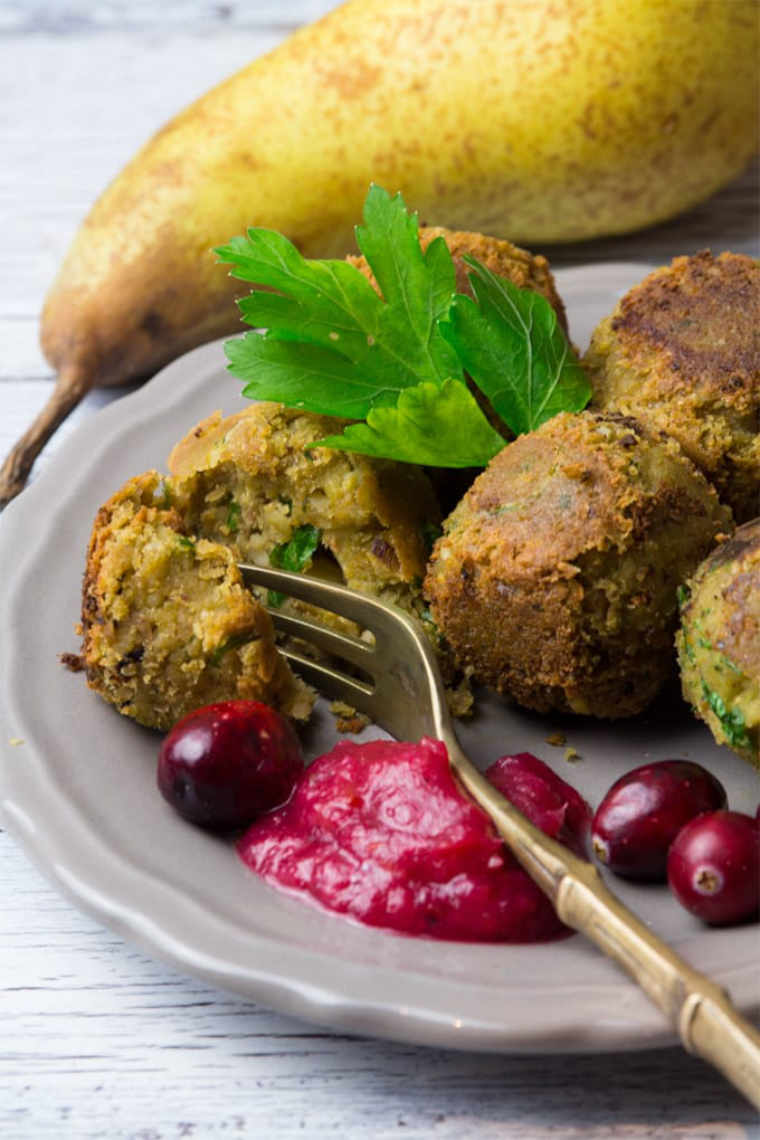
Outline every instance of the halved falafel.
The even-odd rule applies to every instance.
[[[341,421],[263,401],[223,420],[218,412],[197,426],[173,450],[169,458],[173,502],[190,531],[228,545],[237,558],[264,566],[272,564],[282,567],[282,550],[304,539],[305,562],[291,568],[339,579],[353,589],[393,602],[420,617],[436,647],[440,643],[422,595],[422,583],[432,542],[440,532],[440,510],[429,479],[419,467],[326,448],[309,449],[308,445],[334,432]],[[464,716],[473,706],[468,681],[459,675],[449,654],[441,648],[440,659],[452,713]],[[287,613],[302,614],[356,634],[355,626],[297,601],[281,599],[276,603]]]
[[[444,524],[444,536],[436,543],[425,584],[433,615],[461,665],[472,670],[477,679],[539,712],[554,710],[612,718],[637,714],[651,701],[674,666],[673,635],[677,619],[677,588],[731,523],[730,512],[720,504],[713,488],[671,439],[619,414],[587,413],[558,415],[533,432],[522,436],[497,455]]]
[[[173,502],[190,531],[230,546],[244,560],[268,566],[273,549],[287,543],[298,529],[308,525],[319,533],[320,554],[332,556],[346,585],[409,606],[419,599],[429,546],[428,535],[439,524],[440,512],[427,476],[413,466],[325,448],[308,449],[308,445],[336,431],[336,420],[262,401],[224,420],[218,412],[194,428],[173,450],[169,458]]]
[[[630,414],[675,437],[688,455],[714,484],[721,499],[731,507],[738,523],[760,515],[760,263],[745,255],[723,253],[717,258],[705,250],[693,256],[676,258],[671,265],[655,270],[621,299],[614,312],[597,326],[583,362],[594,390],[593,403],[597,408]]]
[[[743,525],[702,563],[682,594],[681,626],[676,639],[684,696],[699,717],[706,722],[718,743],[726,745],[760,768],[760,519]]]
[[[98,512],[90,540],[83,588],[81,657],[90,687],[128,716],[149,727],[166,730],[194,708],[221,700],[240,698],[263,701],[298,719],[306,719],[313,705],[314,693],[293,675],[275,645],[272,621],[264,609],[245,588],[230,550],[219,544],[187,536],[181,517],[167,503],[167,487],[158,472],[148,472],[128,481]]]

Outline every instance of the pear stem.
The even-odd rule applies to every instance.
[[[73,409],[79,404],[91,385],[78,364],[61,370],[49,399],[29,427],[12,448],[0,469],[0,507],[6,506],[25,486],[34,461],[51,436]]]

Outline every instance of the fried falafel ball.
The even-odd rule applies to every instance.
[[[717,743],[727,745],[760,769],[760,518],[742,526],[704,561],[682,592],[681,626],[676,637],[684,698],[692,705],[697,716],[707,723]]]
[[[295,569],[343,581],[349,587],[397,604],[420,617],[435,645],[439,642],[422,596],[422,582],[432,542],[440,532],[440,510],[430,482],[422,470],[414,466],[326,448],[307,449],[309,444],[335,432],[341,421],[262,401],[224,420],[218,412],[200,424],[175,447],[169,458],[173,502],[190,531],[229,546],[237,558],[259,565]],[[441,650],[441,666],[453,714],[465,715],[473,704],[468,681],[459,676],[449,655]],[[283,613],[314,618],[356,635],[356,626],[297,601],[283,598],[276,603]],[[303,561],[289,562],[285,552],[303,550]]]
[[[91,534],[83,588],[81,665],[85,668],[89,686],[128,716],[149,727],[166,730],[194,708],[218,701],[237,698],[260,700],[300,720],[311,712],[315,694],[292,674],[287,663],[275,646],[273,624],[265,610],[245,589],[231,552],[222,545],[187,536],[179,514],[165,503],[166,485],[158,472],[148,472],[128,481],[99,511]]]
[[[594,390],[593,403],[597,408],[630,414],[675,437],[688,455],[716,487],[720,498],[730,506],[738,523],[760,515],[760,263],[744,255],[724,253],[717,257],[705,250],[693,256],[676,258],[671,265],[655,270],[621,299],[612,315],[599,324],[583,361]]]
[[[729,510],[719,503],[716,493],[673,440],[621,415],[585,412],[559,414],[532,433],[519,437],[492,460],[444,525],[444,535],[435,546],[425,584],[434,619],[462,665],[489,686],[538,712],[558,711],[612,718],[636,715],[651,701],[674,666],[673,635],[677,619],[677,588],[731,522]]]

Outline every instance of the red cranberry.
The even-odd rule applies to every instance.
[[[682,829],[670,848],[667,868],[669,885],[679,902],[688,910],[706,922],[715,925],[724,925],[742,921],[757,913],[760,903],[760,835],[752,817],[735,811],[718,811],[696,817]]]
[[[531,753],[519,753],[502,757],[489,767],[485,773],[487,779],[528,818],[548,835],[562,842],[582,858],[587,858],[587,844],[592,811],[588,804],[573,787],[564,781],[547,765]]]
[[[158,759],[158,786],[165,799],[186,819],[196,824],[212,828],[232,828],[247,825],[260,815],[286,801],[303,769],[303,760],[299,741],[291,725],[275,710],[258,701],[231,700],[194,710],[175,725],[163,741]]]
[[[719,809],[727,805],[725,790],[718,780],[698,764],[681,760],[665,760],[636,768],[619,779],[607,792],[596,812],[592,825],[592,845],[597,858],[618,875],[645,880],[665,880],[668,849],[683,826],[700,813]]]

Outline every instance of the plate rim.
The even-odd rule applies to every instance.
[[[307,981],[307,961],[301,979],[281,973],[273,956],[262,951],[263,937],[253,938],[266,962],[242,969],[193,947],[177,928],[161,910],[161,891],[154,892],[153,905],[163,917],[128,902],[132,892],[128,881],[134,870],[122,854],[108,848],[90,820],[75,817],[77,809],[47,770],[44,750],[25,745],[23,767],[5,731],[0,742],[0,809],[9,830],[40,869],[73,902],[124,937],[175,966],[214,985],[304,1019],[341,1030],[419,1044],[499,1052],[589,1052],[614,1048],[637,1049],[673,1044],[678,1038],[656,1009],[621,972],[619,984],[598,984],[594,998],[613,1007],[625,992],[624,1014],[593,1023],[563,1013],[562,1025],[535,1026],[527,1008],[511,1023],[506,1043],[502,1020],[444,1017],[429,1006],[367,1000],[361,969],[343,972],[341,989]],[[142,416],[164,411],[181,401],[179,379],[187,369],[211,375],[222,370],[221,339],[198,347],[169,364],[145,385],[85,419],[63,443],[36,480],[5,511],[0,522],[0,567],[7,560],[0,609],[0,629],[13,627],[13,602],[22,586],[25,566],[33,562],[45,544],[45,528],[34,530],[21,558],[14,561],[10,552],[21,539],[25,521],[84,452],[92,463],[96,454],[109,450],[123,433],[125,417],[134,429]],[[749,965],[722,969],[715,979],[731,986],[735,999],[747,1012],[756,1011],[760,1003],[755,987],[757,967]],[[557,285],[589,272],[613,278],[625,271],[644,276],[650,267],[641,263],[608,262],[556,270]],[[11,669],[0,670],[0,719],[11,725],[15,706]],[[45,812],[62,822],[56,832],[44,829]],[[103,888],[103,875],[119,885],[121,894]],[[94,424],[98,430],[98,447],[94,453],[91,443]],[[530,1006],[530,995],[522,994],[523,1005]]]

